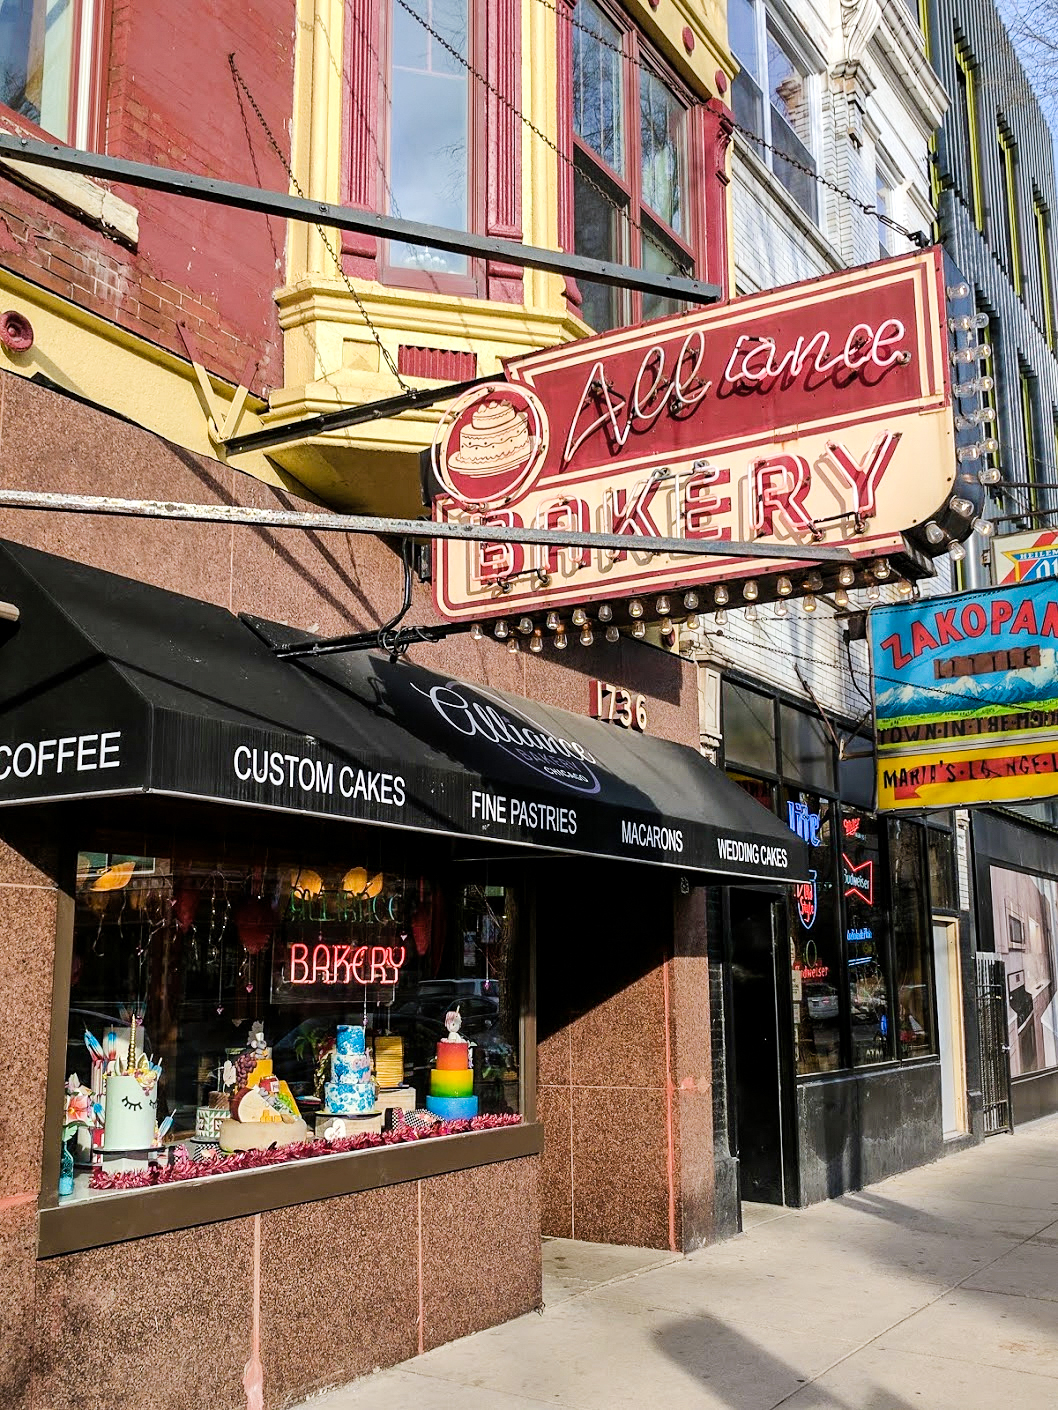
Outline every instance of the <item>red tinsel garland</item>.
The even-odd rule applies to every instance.
[[[521,1115],[511,1113],[478,1116],[468,1120],[439,1121],[436,1125],[424,1130],[405,1129],[380,1133],[363,1133],[330,1141],[318,1138],[284,1147],[225,1154],[219,1151],[209,1152],[194,1160],[180,1147],[172,1165],[160,1163],[139,1171],[109,1173],[100,1168],[93,1170],[88,1184],[92,1190],[126,1190],[150,1187],[216,1175],[263,1168],[298,1160],[358,1151],[437,1137],[520,1124]]]

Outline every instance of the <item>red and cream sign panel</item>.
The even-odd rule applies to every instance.
[[[506,381],[476,388],[452,406],[437,430],[433,467],[444,492],[433,501],[436,520],[615,533],[627,538],[627,549],[603,552],[441,541],[438,550],[435,597],[442,615],[458,620],[623,597],[784,570],[784,560],[656,555],[636,551],[636,538],[654,536],[847,546],[857,557],[871,558],[902,548],[902,532],[937,513],[953,488],[956,461],[948,366],[942,265],[939,252],[929,251],[536,353],[505,364]]]

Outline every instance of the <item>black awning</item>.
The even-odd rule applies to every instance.
[[[283,627],[20,546],[0,543],[0,596],[21,609],[18,624],[0,624],[0,806],[137,792],[210,800],[573,853],[659,864],[746,880],[794,881],[808,878],[806,847],[782,823],[694,750],[650,736],[631,737],[620,728],[365,652],[307,660],[279,660],[270,646],[298,635]]]

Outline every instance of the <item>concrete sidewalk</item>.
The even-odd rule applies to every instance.
[[[459,1341],[305,1403],[318,1410],[530,1410],[543,1404],[577,1410],[636,1410],[656,1406],[719,1410],[957,1410],[1054,1410],[1058,1405],[1058,1118],[1049,1118],[858,1193],[800,1212],[753,1206],[744,1235],[686,1257],[551,1239],[544,1244],[545,1310]]]

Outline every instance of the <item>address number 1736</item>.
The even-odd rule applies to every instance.
[[[627,728],[634,728],[644,732],[647,726],[646,702],[643,694],[633,694],[625,688],[599,680],[590,680],[590,717],[615,723]]]

